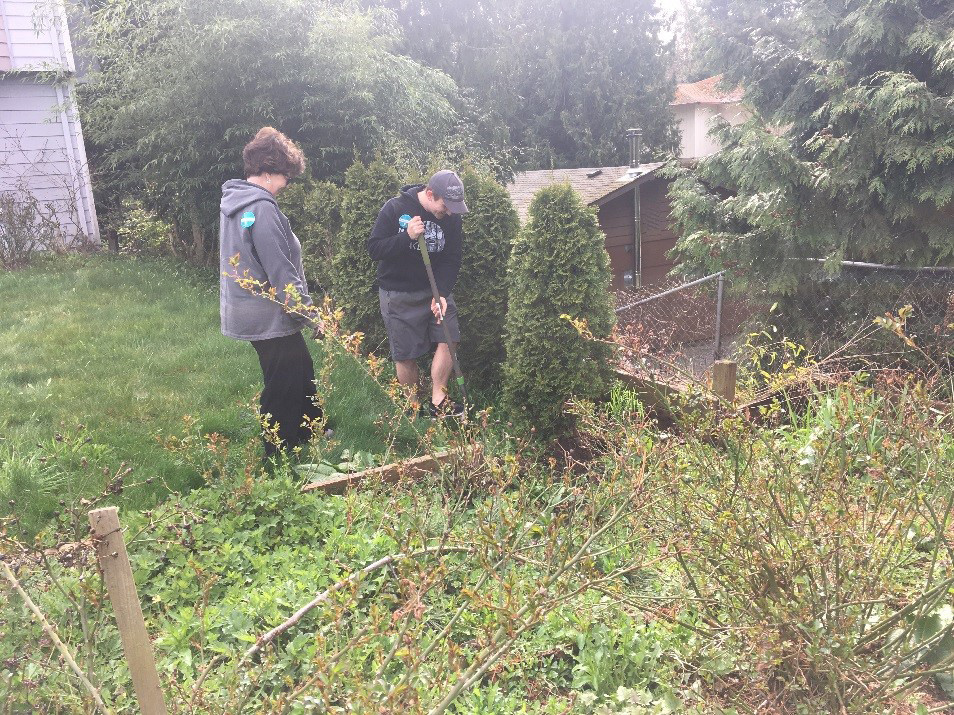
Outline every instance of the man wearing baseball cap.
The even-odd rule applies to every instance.
[[[380,305],[399,382],[403,385],[416,386],[420,378],[416,360],[427,354],[436,345],[431,367],[432,384],[430,406],[422,411],[433,417],[457,416],[463,413],[463,406],[448,397],[446,388],[452,367],[452,358],[439,321],[442,312],[454,344],[460,340],[457,312],[452,293],[458,277],[462,258],[461,215],[468,212],[464,199],[464,184],[454,171],[442,170],[434,174],[427,183],[404,186],[398,195],[386,202],[380,211],[367,244],[372,259],[378,262],[377,275]],[[440,296],[440,308],[434,300],[418,243],[419,239],[425,241]]]

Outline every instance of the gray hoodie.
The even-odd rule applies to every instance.
[[[220,209],[220,306],[222,334],[240,340],[255,341],[290,335],[301,330],[308,322],[304,317],[288,315],[282,306],[254,294],[239,286],[233,276],[243,276],[247,269],[249,276],[276,289],[278,302],[285,301],[285,286],[293,284],[306,304],[312,304],[303,270],[300,243],[292,231],[287,218],[280,210],[273,196],[269,191],[244,180],[230,180],[224,183]],[[239,263],[234,267],[230,262],[237,255]]]

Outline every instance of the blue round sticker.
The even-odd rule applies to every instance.
[[[255,214],[251,211],[247,211],[242,214],[240,221],[240,225],[244,228],[250,228],[254,224],[255,220]]]
[[[409,224],[412,219],[410,215],[406,214],[399,217],[399,225],[402,230],[406,230]]]

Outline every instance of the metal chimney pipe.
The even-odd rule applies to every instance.
[[[631,128],[627,130],[627,136],[630,140],[630,168],[635,169],[639,166],[641,159],[641,142],[642,132],[641,128]]]
[[[634,212],[634,228],[632,252],[633,256],[633,286],[639,288],[642,284],[641,217],[641,206],[640,189],[637,183],[633,190]],[[630,166],[626,176],[634,179],[638,178],[638,169],[641,159],[641,142],[642,132],[641,128],[630,128],[627,132],[627,136],[630,140],[631,157]]]

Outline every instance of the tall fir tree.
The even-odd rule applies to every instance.
[[[564,403],[572,397],[598,398],[608,389],[613,351],[606,341],[616,321],[609,290],[610,274],[608,258],[594,210],[584,205],[576,192],[567,184],[545,187],[532,199],[528,221],[518,234],[508,266],[509,306],[506,321],[506,354],[503,403],[517,430],[525,434],[533,427],[540,438],[557,436],[566,431],[571,422],[564,410]],[[585,325],[589,336],[566,318]]]
[[[384,0],[384,5],[394,11],[403,35],[402,50],[421,63],[445,71],[480,109],[480,132],[485,142],[499,146],[506,142],[493,131],[504,126],[522,168],[619,164],[628,157],[625,129],[641,125],[648,153],[661,155],[675,147],[676,131],[667,106],[675,89],[671,71],[672,43],[661,39],[663,22],[654,0],[471,0]],[[363,0],[369,8],[380,3]]]
[[[387,352],[386,334],[380,313],[377,293],[374,288],[376,280],[376,264],[370,257],[366,244],[380,209],[386,201],[396,195],[401,185],[400,175],[396,168],[378,156],[368,166],[358,160],[346,170],[341,207],[341,231],[335,242],[332,264],[331,287],[336,306],[343,310],[343,323],[347,330],[365,333],[364,347],[367,351],[382,354]]]
[[[696,170],[674,170],[673,215],[681,236],[677,247],[686,268],[708,270],[733,267],[736,273],[782,295],[793,292],[811,264],[799,259],[824,258],[832,271],[845,259],[914,265],[954,264],[954,9],[942,0],[775,0],[757,4],[739,0],[716,0],[706,5],[708,58],[713,72],[724,72],[727,85],[742,84],[752,117],[737,128],[723,125],[716,130],[724,150],[700,162]]]

